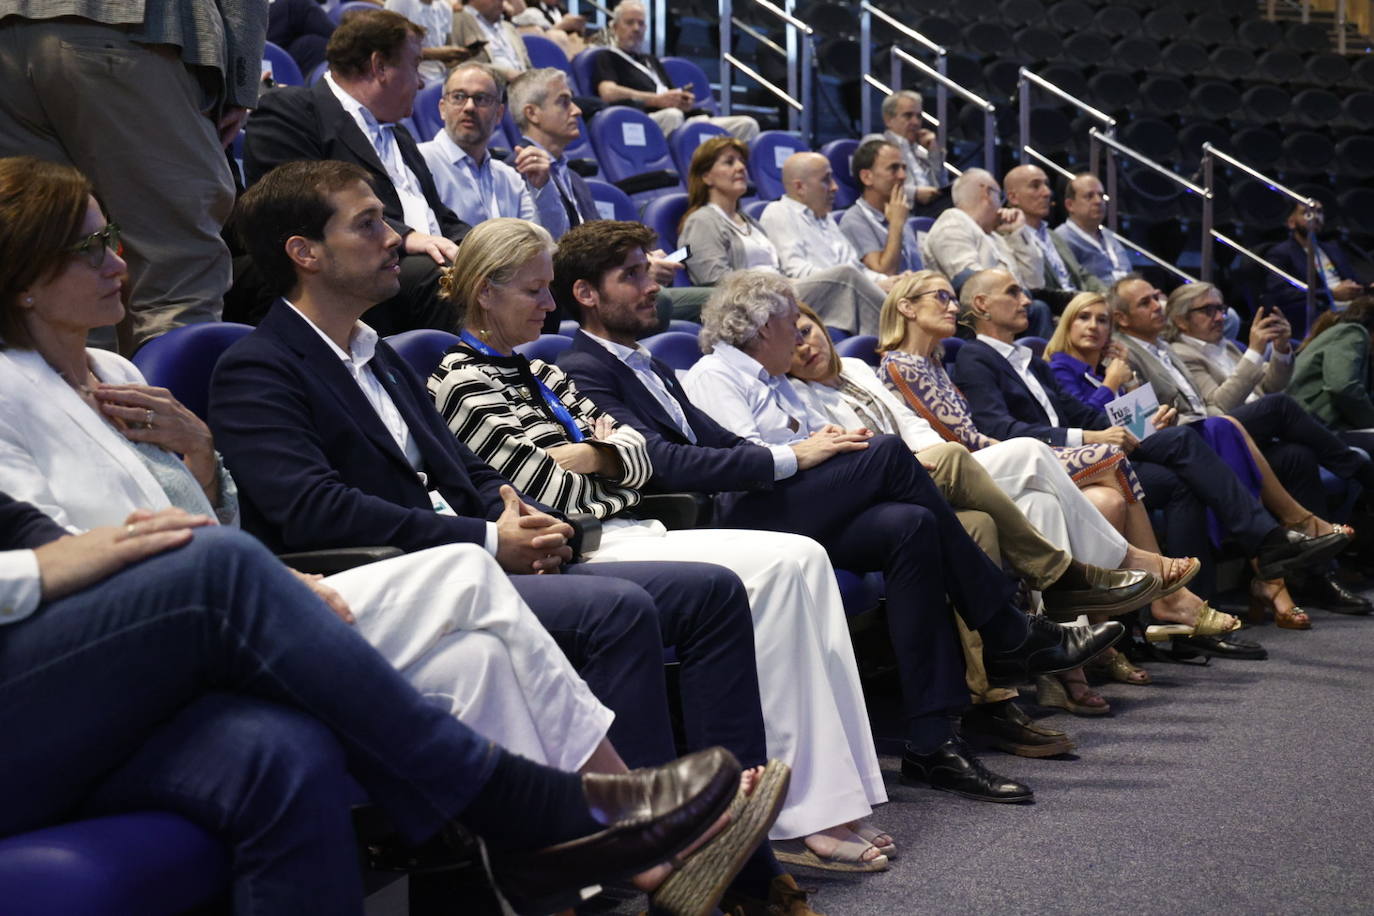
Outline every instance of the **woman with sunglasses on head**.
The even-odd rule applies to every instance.
[[[1111,317],[1105,297],[1096,293],[1081,293],[1069,302],[1044,353],[1063,391],[1098,409],[1140,383],[1131,369],[1124,348],[1112,338]],[[1312,515],[1289,494],[1241,423],[1227,416],[1196,419],[1196,429],[1250,491],[1282,523],[1294,526]],[[1298,629],[1310,628],[1310,617],[1293,603],[1282,578],[1264,580],[1256,578],[1251,586],[1256,610],[1267,602],[1279,627]],[[1224,537],[1214,516],[1208,517],[1215,543]]]

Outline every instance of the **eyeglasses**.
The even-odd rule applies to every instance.
[[[1225,307],[1218,304],[1208,304],[1188,309],[1187,315],[1202,313],[1210,318],[1214,318],[1224,313]]]
[[[116,223],[111,222],[102,229],[83,238],[77,243],[64,251],[84,257],[93,269],[100,269],[105,261],[105,250],[112,250],[118,255],[123,255],[123,248],[120,239],[120,230]]]
[[[916,294],[908,298],[914,301],[922,298],[934,296],[942,305],[948,305],[956,301],[956,296],[948,290],[942,289],[937,289]]]
[[[486,93],[479,93],[471,95],[461,91],[452,91],[444,97],[453,105],[461,109],[468,101],[472,101],[476,108],[483,109],[492,107],[498,104],[500,100],[497,96]]]

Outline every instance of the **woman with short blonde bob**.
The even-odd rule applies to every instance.
[[[537,338],[544,318],[552,308],[552,239],[541,226],[503,217],[474,227],[441,281],[442,294],[454,306],[463,341],[448,352],[429,380],[429,389],[454,436],[530,497],[561,512],[589,512],[604,520],[602,542],[591,562],[673,559],[717,564],[733,570],[745,584],[753,613],[757,667],[769,755],[793,765],[791,788],[770,836],[782,842],[778,858],[835,870],[872,871],[884,869],[895,850],[891,837],[866,822],[873,805],[887,801],[834,572],[824,549],[810,538],[777,532],[713,529],[666,531],[660,523],[633,517],[651,471],[645,440],[635,428],[619,424],[580,394],[572,380],[554,365],[520,356],[514,349]]]

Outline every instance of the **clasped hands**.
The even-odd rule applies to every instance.
[[[496,521],[498,532],[497,562],[506,572],[514,574],[529,573],[557,573],[563,564],[572,561],[570,541],[574,534],[572,526],[523,502],[512,487],[503,484],[499,492],[505,507]]]
[[[792,443],[791,447],[797,456],[798,470],[805,470],[820,464],[838,454],[866,449],[874,433],[863,426],[849,431],[835,424],[827,424],[800,442]]]

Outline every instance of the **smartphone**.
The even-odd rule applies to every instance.
[[[662,260],[673,263],[682,263],[687,261],[691,257],[690,246],[683,246],[671,253],[666,255]]]

